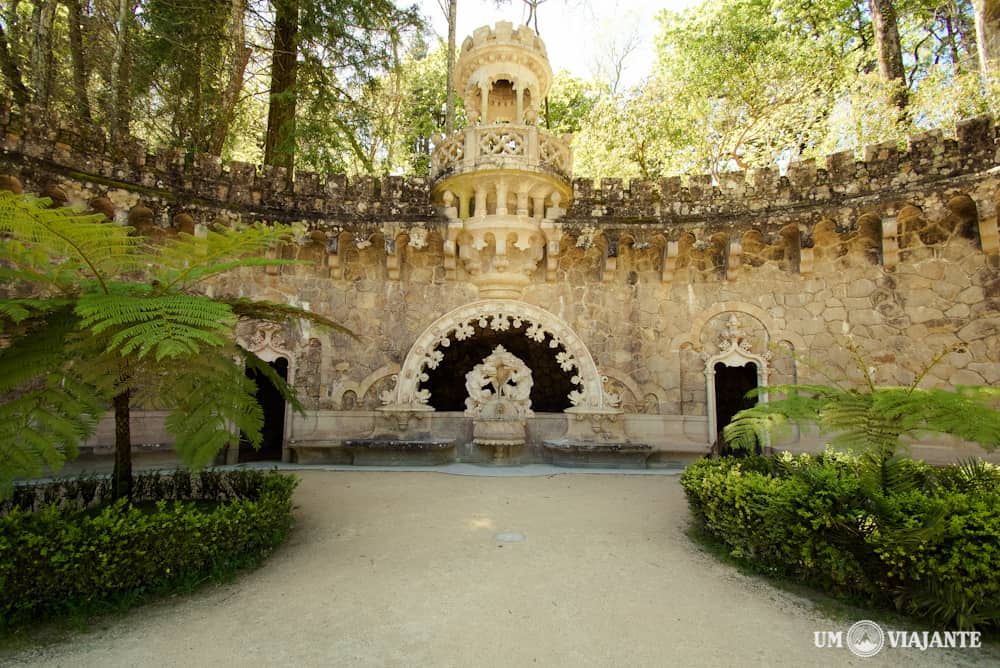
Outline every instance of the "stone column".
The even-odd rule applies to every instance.
[[[507,206],[508,184],[504,181],[500,180],[495,184],[497,201],[495,215],[507,215],[508,211]]]
[[[515,123],[520,125],[524,123],[523,116],[523,88],[519,82],[515,82],[516,112]]]
[[[480,218],[485,217],[486,213],[486,208],[487,194],[484,186],[477,186],[475,190],[475,209],[474,213],[475,217]]]
[[[470,200],[469,193],[463,190],[458,193],[459,205],[459,218],[464,219],[469,218],[470,214],[469,208]]]
[[[481,82],[479,86],[481,94],[481,111],[480,124],[484,125],[488,123],[488,108],[489,92],[492,85],[487,82]]]
[[[545,200],[545,195],[543,194],[532,197],[533,213],[533,218],[540,220],[544,218],[545,212],[545,208],[544,204]]]
[[[529,194],[527,188],[524,186],[520,186],[517,192],[517,210],[516,212],[518,216],[529,216]]]

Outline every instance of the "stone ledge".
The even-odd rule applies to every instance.
[[[430,466],[455,462],[455,441],[450,439],[401,439],[392,437],[370,438],[345,440],[342,444],[344,449],[351,454],[353,465],[425,465]]]
[[[292,452],[292,462],[302,464],[352,464],[352,455],[339,443],[296,443],[288,445],[288,449]]]
[[[636,443],[603,443],[570,440],[544,441],[543,448],[552,465],[569,467],[594,468],[646,468],[646,460],[653,450],[652,445]]]

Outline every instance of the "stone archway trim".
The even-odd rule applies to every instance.
[[[237,337],[240,344],[247,350],[253,353],[266,362],[271,363],[282,357],[288,360],[288,377],[286,381],[289,385],[293,384],[295,371],[295,359],[293,353],[288,347],[285,337],[285,331],[282,325],[269,322],[256,322],[248,337]]]
[[[428,405],[429,391],[419,389],[420,383],[428,379],[427,369],[435,369],[443,358],[443,353],[437,348],[450,346],[452,339],[463,340],[474,335],[474,324],[500,331],[525,325],[525,335],[539,342],[550,336],[550,346],[554,349],[561,345],[566,350],[555,355],[563,370],[574,373],[572,382],[581,388],[568,395],[573,406],[570,410],[597,410],[613,408],[610,400],[606,401],[599,372],[589,351],[580,338],[566,323],[551,313],[537,306],[515,300],[493,299],[473,302],[455,309],[436,320],[418,337],[408,352],[392,389],[382,394],[383,410],[404,410],[421,411],[434,410]]]
[[[604,367],[602,370],[604,376],[611,380],[621,383],[623,387],[633,394],[637,403],[641,404],[644,401],[645,395],[642,390],[638,385],[631,377],[628,373],[621,369]]]
[[[699,338],[702,330],[711,319],[723,313],[734,312],[745,314],[754,317],[761,323],[768,334],[769,340],[790,342],[796,350],[802,351],[806,349],[805,341],[797,334],[777,327],[774,320],[766,310],[758,306],[745,302],[732,301],[728,302],[717,302],[701,312],[692,319],[691,325],[688,331],[677,336],[670,342],[670,349],[671,353],[677,353],[685,343],[692,345],[695,349],[699,349]]]
[[[372,372],[359,382],[347,381],[337,385],[333,399],[336,405],[342,405],[344,396],[348,391],[353,391],[358,401],[361,402],[375,384],[386,377],[398,374],[400,368],[398,364],[394,363],[389,363]]]

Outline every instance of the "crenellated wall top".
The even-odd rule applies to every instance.
[[[527,25],[514,26],[511,22],[502,21],[493,26],[482,26],[474,30],[472,36],[466,37],[461,46],[461,53],[463,54],[487,47],[502,45],[515,46],[520,49],[532,50],[547,61],[547,54],[545,45],[541,38]]]
[[[838,152],[822,159],[790,163],[785,175],[772,168],[721,173],[717,181],[710,175],[675,176],[657,179],[633,179],[627,184],[620,178],[573,179],[573,204],[566,219],[612,220],[640,222],[665,220],[681,222],[707,218],[745,218],[763,214],[870,199],[887,200],[904,196],[913,189],[951,179],[981,175],[994,169],[997,164],[996,128],[992,116],[983,115],[957,123],[956,137],[945,137],[939,129],[912,136],[905,150],[899,150],[894,142],[866,146],[861,160],[856,159],[853,151]]]
[[[92,183],[94,189],[121,189],[139,193],[139,198],[230,210],[269,220],[322,220],[343,223],[394,220],[422,221],[445,220],[432,204],[429,177],[355,177],[299,171],[291,179],[284,169],[237,162],[225,163],[216,157],[162,147],[153,150],[137,139],[112,148],[100,130],[69,122],[37,108],[22,116],[11,112],[10,105],[0,100],[0,161],[3,172],[29,179],[40,192],[48,179],[57,177]],[[889,143],[866,147],[862,161],[850,151],[833,154],[823,160],[792,163],[784,175],[775,169],[723,173],[716,182],[708,175],[654,179],[573,179],[572,207],[562,220],[584,224],[666,224],[745,219],[808,208],[904,199],[907,193],[946,182],[976,180],[997,166],[996,128],[992,117],[984,115],[958,123],[955,138],[933,131],[914,136],[904,151]]]

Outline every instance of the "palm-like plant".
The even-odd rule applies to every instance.
[[[289,264],[287,260],[265,258],[262,252],[294,238],[294,227],[256,225],[241,229],[220,228],[201,237],[184,234],[154,245],[129,228],[108,222],[101,214],[84,214],[69,208],[48,208],[49,201],[0,192],[0,278],[4,287],[0,302],[0,497],[16,478],[37,476],[46,469],[58,470],[68,457],[76,456],[79,442],[92,435],[98,418],[111,404],[115,418],[114,496],[128,496],[131,488],[130,408],[134,405],[153,406],[170,411],[165,426],[176,438],[176,450],[185,463],[195,468],[208,464],[219,450],[242,432],[254,447],[260,444],[263,413],[255,398],[256,384],[244,374],[249,367],[266,376],[299,411],[293,392],[268,365],[236,343],[235,328],[239,318],[279,321],[302,319],[339,332],[351,333],[327,317],[293,306],[245,299],[208,297],[198,289],[207,280],[239,268]]]

